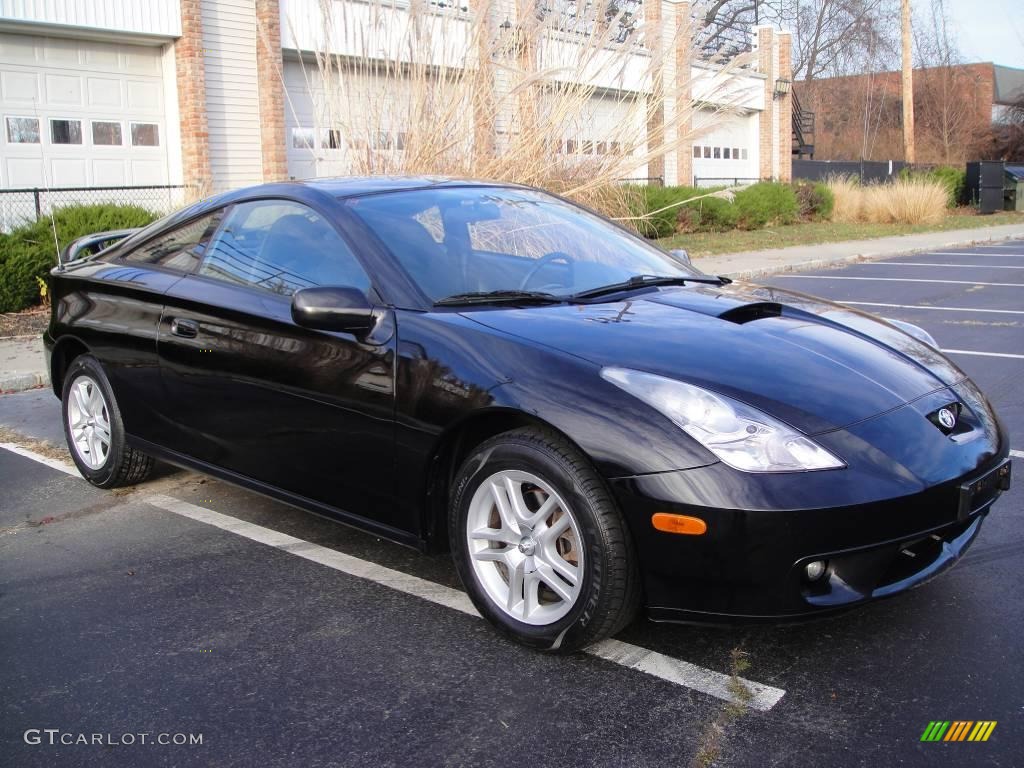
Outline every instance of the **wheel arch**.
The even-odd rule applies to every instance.
[[[61,399],[65,375],[74,359],[84,354],[88,354],[92,351],[82,340],[74,336],[66,335],[56,339],[50,359],[50,376],[52,389],[57,397]]]
[[[533,427],[545,430],[568,442],[583,456],[590,460],[590,456],[579,444],[557,427],[537,416],[515,408],[502,407],[475,411],[449,427],[437,439],[428,464],[427,476],[422,495],[422,506],[425,516],[422,530],[427,531],[426,542],[428,551],[439,552],[448,550],[447,519],[447,508],[452,481],[464,461],[476,447],[494,436],[520,428]]]

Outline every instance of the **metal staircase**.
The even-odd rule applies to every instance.
[[[815,114],[803,108],[795,88],[791,91],[792,97],[792,155],[800,159],[813,159],[814,149]]]

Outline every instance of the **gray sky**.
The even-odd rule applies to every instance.
[[[1024,0],[947,0],[953,23],[952,28],[955,32],[964,58],[968,61],[991,61],[997,64],[1024,69]],[[915,0],[914,6],[924,9],[925,3],[920,0]]]

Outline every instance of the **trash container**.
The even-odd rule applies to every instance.
[[[978,207],[978,212],[982,214],[990,214],[1004,209],[1004,164],[1000,162],[972,162],[967,164],[966,171],[966,185],[969,202]]]
[[[1005,210],[1016,211],[1024,211],[1024,165],[1007,165],[1005,168],[1005,184],[1004,188]]]

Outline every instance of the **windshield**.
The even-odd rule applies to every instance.
[[[566,202],[537,191],[498,187],[466,187],[389,193],[356,198],[347,202],[353,212],[372,230],[433,302],[457,295],[509,291],[530,291],[566,296],[625,281],[634,276],[685,277],[697,274],[692,268],[603,219]]]

